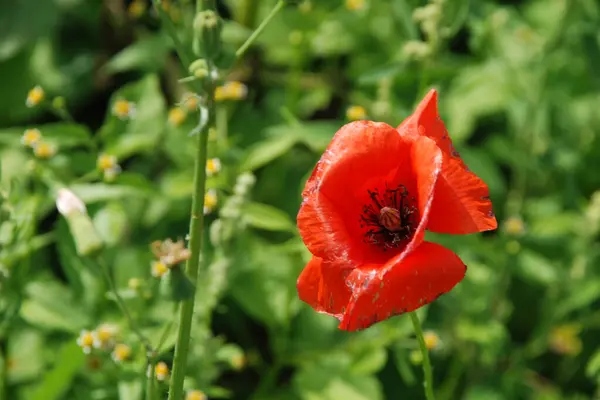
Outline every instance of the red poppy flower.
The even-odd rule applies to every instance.
[[[335,316],[340,320],[339,329],[352,331],[364,328],[395,315],[415,310],[449,291],[464,278],[466,267],[453,252],[437,244],[423,241],[426,229],[442,233],[463,234],[495,229],[497,225],[485,183],[468,169],[454,148],[437,111],[437,93],[433,89],[419,105],[416,111],[396,129],[386,124],[368,121],[358,121],[347,124],[337,132],[315,168],[303,191],[303,201],[297,220],[302,239],[313,256],[299,277],[297,284],[300,299],[312,306],[317,311]]]

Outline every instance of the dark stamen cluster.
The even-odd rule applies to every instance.
[[[417,208],[413,205],[415,201],[415,197],[409,198],[409,193],[404,185],[400,185],[394,189],[389,189],[386,184],[386,190],[381,194],[378,189],[367,190],[372,203],[363,206],[362,214],[360,218],[360,224],[361,228],[369,228],[364,235],[364,242],[381,246],[385,252],[388,249],[397,248],[410,238],[414,232],[414,226],[416,222],[414,218],[417,212]]]

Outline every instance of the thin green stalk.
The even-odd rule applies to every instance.
[[[146,400],[155,400],[156,398],[155,374],[156,360],[154,359],[149,359],[147,370],[148,375],[146,382],[146,391],[145,395]]]
[[[209,123],[205,124],[198,136],[198,147],[196,157],[194,179],[194,192],[192,200],[192,208],[190,222],[190,234],[189,247],[191,255],[186,264],[186,274],[196,288],[196,285],[202,248],[203,224],[204,216],[203,212],[206,177],[207,143],[208,129],[212,124],[214,117],[214,103],[213,94],[208,95]],[[173,370],[169,392],[169,400],[183,399],[183,384],[188,355],[193,312],[194,312],[195,294],[181,304],[179,315],[179,326],[175,350]]]
[[[121,311],[125,317],[131,330],[138,338],[145,348],[149,358],[154,352],[149,340],[146,337],[140,330],[128,309],[126,304],[118,292],[115,284],[108,267],[102,256],[98,256],[96,260],[105,277],[105,279]]]
[[[423,360],[424,382],[425,394],[427,400],[435,400],[433,389],[433,384],[432,369],[429,357],[427,346],[426,346],[420,322],[418,316],[415,312],[409,312],[410,316],[419,345]]]
[[[267,16],[261,23],[257,28],[251,35],[242,45],[236,52],[236,57],[239,58],[243,55],[254,42],[263,31],[272,19],[284,8],[285,4],[285,0],[279,0],[275,6]]]
[[[197,136],[197,151],[195,159],[194,176],[194,189],[192,200],[189,234],[189,243],[190,257],[186,263],[186,273],[196,290],[203,241],[204,203],[206,180],[206,170],[208,130],[214,124],[215,116],[214,93],[214,82],[208,82],[206,90],[206,105],[208,112],[208,121],[201,121],[201,128]],[[184,393],[183,387],[186,370],[195,300],[195,289],[193,295],[188,299],[182,302],[179,313],[179,323],[173,365],[173,370],[170,382],[168,400],[182,400]],[[195,32],[194,43],[194,48],[200,50],[199,42],[204,42],[204,56],[210,68],[214,68],[213,61],[218,52],[220,43],[218,39],[214,37],[215,33],[211,27],[205,27]],[[196,13],[210,11],[217,13],[216,5],[214,0],[196,0]]]

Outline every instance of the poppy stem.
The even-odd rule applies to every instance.
[[[429,353],[425,342],[421,325],[419,318],[416,312],[409,312],[410,316],[419,345],[423,360],[422,361],[423,365],[424,377],[424,384],[426,399],[429,400],[435,400],[433,388],[433,384],[432,369],[429,357]]]

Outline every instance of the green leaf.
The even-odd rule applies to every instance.
[[[133,70],[153,71],[160,71],[164,65],[172,42],[168,37],[162,34],[155,34],[141,38],[112,57],[104,66],[106,72],[111,73],[115,73]]]
[[[57,400],[62,399],[72,383],[76,375],[81,369],[85,360],[85,356],[81,349],[75,342],[75,340],[72,340],[62,346],[55,358],[56,362],[53,368],[44,376],[42,381],[37,387],[31,399],[34,400]]]
[[[374,377],[369,375],[349,374],[345,371],[341,369],[322,366],[307,365],[298,372],[294,380],[294,384],[302,400],[376,400],[383,399],[383,396],[379,381]]]
[[[295,231],[295,226],[287,214],[283,211],[269,205],[253,202],[244,203],[242,210],[244,220],[249,224],[247,225],[260,229],[275,231]]]
[[[99,235],[106,244],[110,246],[114,246],[120,243],[123,239],[129,227],[129,223],[127,214],[122,204],[116,202],[112,202],[96,213],[93,218],[94,226]]]
[[[25,130],[29,128],[36,128],[40,130],[43,140],[55,144],[60,148],[67,148],[84,145],[89,146],[92,142],[92,138],[91,133],[88,128],[82,125],[67,123],[54,123],[50,124],[24,127],[17,127],[0,129],[0,144],[4,144],[12,146],[21,146],[21,138]]]
[[[364,375],[376,373],[382,369],[387,361],[387,349],[383,347],[365,346],[360,349],[359,353],[354,355],[355,357],[350,371],[355,374],[364,374]]]
[[[595,379],[597,380],[600,376],[600,350],[596,350],[592,356],[590,358],[587,364],[585,371],[587,376],[591,379]]]
[[[459,74],[453,81],[453,85],[450,91],[441,97],[442,101],[441,106],[442,111],[447,109],[448,119],[448,130],[453,140],[458,143],[467,140],[473,132],[476,122],[480,117],[490,115],[496,112],[504,112],[511,99],[511,92],[510,75],[504,65],[494,60],[481,65],[470,66],[462,69]]]
[[[276,248],[265,243],[254,240],[248,239],[248,243],[232,262],[237,267],[229,280],[229,293],[246,312],[269,327],[278,327],[285,326],[290,320],[292,316],[291,303],[297,301],[297,297],[295,285],[296,278],[288,255]],[[272,268],[275,264],[278,268]]]
[[[517,271],[519,275],[531,282],[547,286],[549,286],[557,283],[559,278],[558,271],[551,261],[539,254],[529,250],[525,250],[519,253]]]
[[[78,333],[90,323],[90,315],[79,308],[77,303],[73,301],[70,291],[62,285],[53,281],[34,281],[27,285],[26,290],[28,297],[23,303],[20,312],[21,317],[31,325],[51,330],[60,330],[74,333]]]
[[[45,364],[43,355],[44,345],[44,340],[40,333],[30,329],[20,329],[17,334],[16,330],[8,341],[7,358],[11,361],[11,366],[8,370],[8,383],[15,384],[36,378],[44,370]]]
[[[130,197],[144,197],[149,194],[145,191],[130,186],[118,185],[113,185],[101,183],[97,183],[95,184],[76,184],[71,186],[70,188],[85,204],[92,203],[101,202],[109,200],[118,200]]]
[[[138,380],[126,381],[120,381],[118,385],[119,399],[122,400],[138,400],[142,398],[143,388],[142,380]]]
[[[600,298],[600,280],[596,279],[592,279],[585,281],[580,281],[574,282],[573,289],[567,297],[559,302],[554,312],[554,317],[558,320],[562,319],[571,312],[579,310],[585,309]]]
[[[106,143],[106,152],[116,156],[120,159],[125,158],[137,153],[146,152],[154,152],[159,139],[165,127],[166,117],[166,107],[158,78],[155,74],[150,74],[139,81],[124,86],[112,95],[107,116],[103,125],[97,135]],[[122,121],[112,114],[112,106],[119,100],[125,100],[131,102],[135,105],[135,113],[126,120]]]
[[[245,158],[240,165],[240,170],[245,171],[252,171],[264,166],[285,154],[297,143],[298,137],[295,135],[278,135],[256,144],[250,148]]]
[[[56,2],[52,1],[24,0],[5,0],[0,5],[0,39],[0,61],[6,60],[14,55],[24,47],[32,43],[38,38],[48,34],[57,26],[59,15],[59,11]]]

